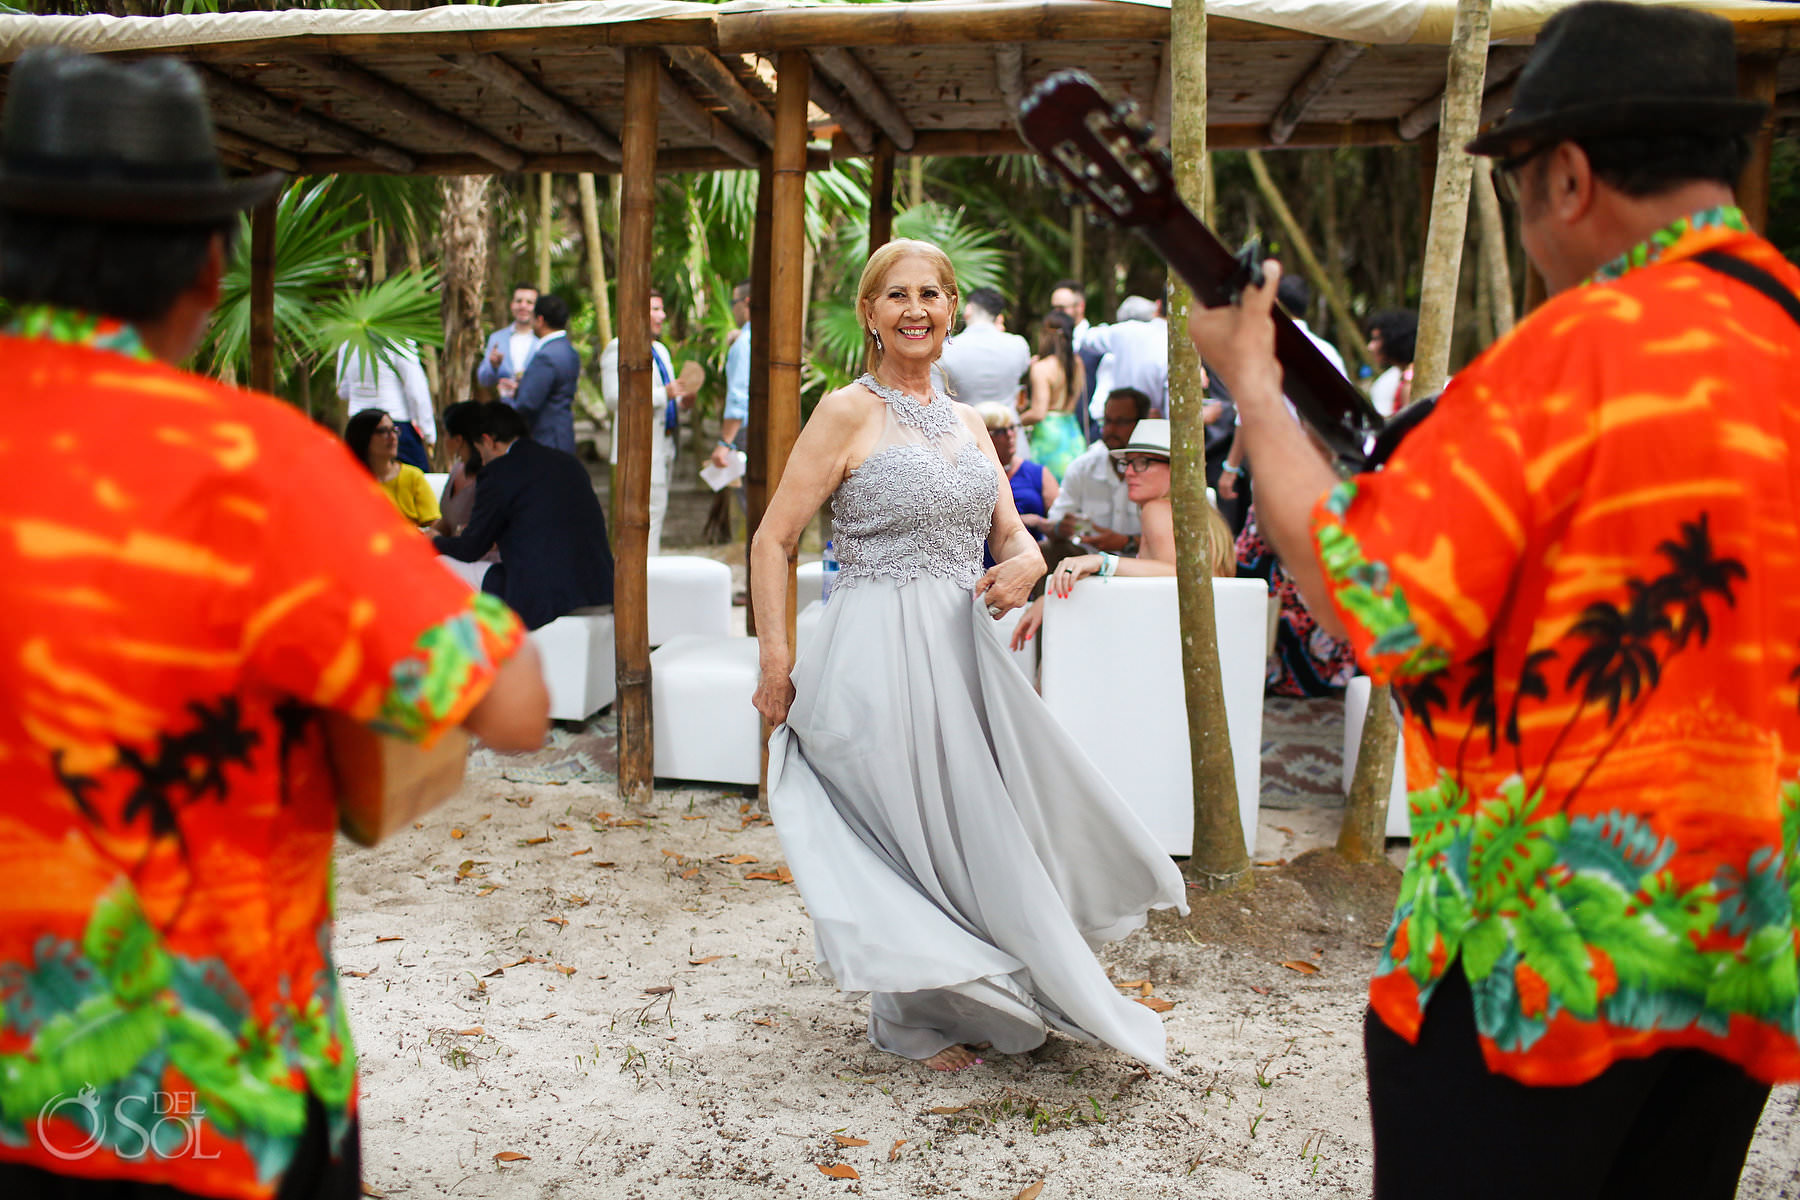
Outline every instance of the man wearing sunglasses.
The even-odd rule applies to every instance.
[[[1346,632],[1366,670],[1403,696],[1412,761],[1436,764],[1408,775],[1414,843],[1392,928],[1376,971],[1365,1029],[1379,1198],[1656,1195],[1731,1198],[1770,1085],[1800,1079],[1800,1006],[1795,930],[1800,914],[1800,411],[1800,273],[1748,226],[1732,192],[1765,106],[1739,99],[1733,28],[1720,18],[1670,7],[1595,2],[1564,9],[1544,26],[1506,116],[1467,148],[1493,157],[1552,298],[1462,372],[1382,471],[1339,483],[1281,405],[1266,285],[1247,294],[1241,309],[1198,311],[1190,329],[1208,358],[1231,381],[1259,480],[1259,517],[1323,625]]]

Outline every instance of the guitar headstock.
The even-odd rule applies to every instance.
[[[1021,103],[1018,122],[1024,141],[1052,166],[1065,185],[1100,207],[1115,224],[1138,227],[1161,220],[1169,204],[1180,201],[1166,152],[1152,144],[1150,125],[1140,116],[1134,103],[1111,101],[1085,72],[1069,70],[1055,73],[1039,83]]]

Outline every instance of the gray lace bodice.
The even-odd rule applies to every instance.
[[[972,587],[982,575],[982,552],[998,497],[998,474],[955,411],[953,401],[939,391],[929,406],[864,374],[858,382],[886,402],[887,426],[866,459],[842,482],[832,497],[835,549],[840,568],[835,586],[843,588],[863,579],[886,577],[904,584],[927,574]]]

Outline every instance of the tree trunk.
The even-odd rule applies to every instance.
[[[551,255],[552,239],[553,177],[550,173],[538,175],[538,216],[536,232],[536,283],[543,292],[551,291]]]
[[[582,211],[584,242],[588,267],[590,288],[596,312],[596,344],[595,351],[596,357],[612,339],[612,327],[608,297],[603,243],[600,231],[599,206],[596,182],[594,173],[582,173],[577,177]]]
[[[1227,723],[1215,620],[1206,484],[1204,403],[1199,356],[1186,330],[1193,297],[1185,285],[1175,282],[1168,317],[1168,373],[1171,432],[1171,499],[1174,504],[1181,648],[1193,788],[1194,841],[1184,874],[1211,889],[1233,890],[1253,885],[1240,816],[1235,772]],[[1202,204],[1206,185],[1206,14],[1204,0],[1174,0],[1171,15],[1172,122],[1170,144],[1178,191],[1193,204]]]
[[[1341,297],[1349,296],[1351,291],[1344,269],[1343,241],[1339,222],[1336,156],[1331,150],[1314,153],[1313,159],[1321,169],[1319,184],[1320,209],[1319,220],[1324,242],[1323,265],[1333,293]],[[1366,339],[1360,325],[1346,307],[1341,313],[1333,313],[1337,318],[1340,344],[1351,350],[1359,360],[1365,360]]]
[[[489,197],[490,176],[446,176],[440,182],[443,198],[442,221],[443,320],[444,336],[442,405],[469,399],[473,396],[474,371],[484,339],[483,305],[488,261]]]
[[[1246,157],[1259,191],[1289,238],[1305,272],[1325,299],[1340,327],[1355,331],[1358,325],[1330,276],[1320,262],[1306,236],[1270,176],[1259,150],[1246,150]],[[1369,363],[1368,353],[1362,338],[1353,336],[1347,348],[1358,362]],[[1303,319],[1306,314],[1294,314]]]
[[[1420,318],[1411,395],[1420,399],[1440,391],[1446,379],[1473,169],[1472,159],[1461,148],[1477,131],[1488,47],[1491,0],[1458,0],[1443,108],[1436,141],[1438,150],[1421,287]],[[1343,857],[1357,862],[1380,858],[1398,734],[1388,687],[1374,687],[1363,729],[1355,775],[1337,847]]]
[[[1473,185],[1477,214],[1484,279],[1490,300],[1496,338],[1505,336],[1515,324],[1513,289],[1505,228],[1493,181],[1491,159],[1480,157],[1475,160]]]

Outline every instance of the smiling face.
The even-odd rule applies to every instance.
[[[652,296],[650,301],[649,320],[652,338],[660,338],[666,317],[663,300],[660,296]]]
[[[937,266],[923,255],[909,254],[897,258],[882,276],[874,297],[862,301],[864,324],[875,331],[883,345],[883,357],[928,364],[938,357],[955,313],[956,297],[952,284],[948,283]]]
[[[531,323],[538,294],[535,289],[521,287],[514,290],[510,305],[510,313],[515,323],[521,326],[527,325]]]

